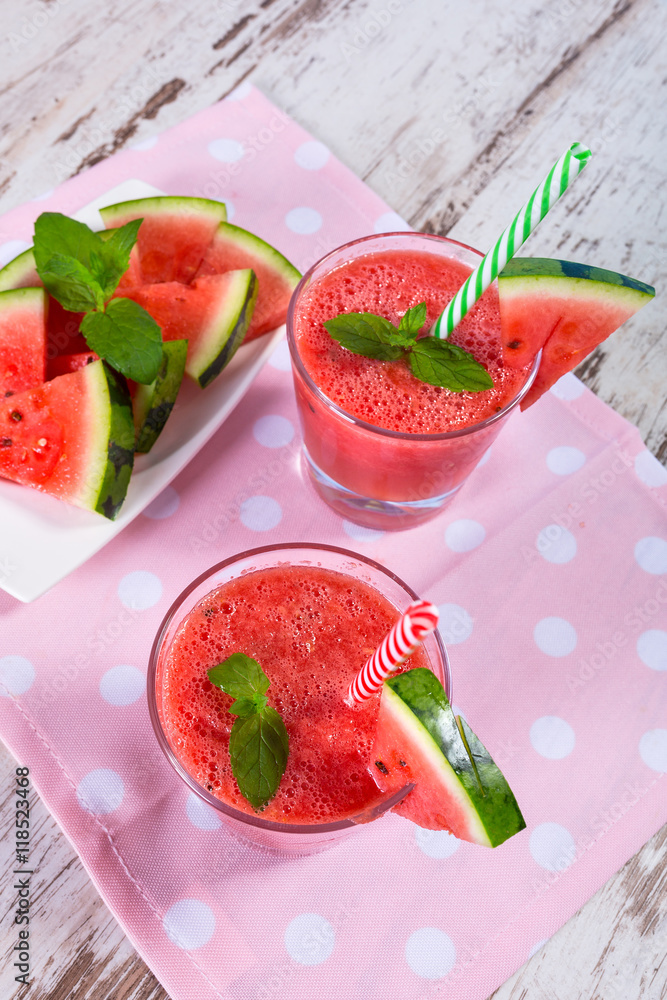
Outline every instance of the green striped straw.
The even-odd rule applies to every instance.
[[[435,323],[431,332],[434,337],[446,338],[477,301],[527,239],[531,233],[586,165],[592,152],[580,143],[573,143],[554,165],[548,174],[478,266],[470,275]]]

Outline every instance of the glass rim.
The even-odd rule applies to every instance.
[[[314,542],[285,542],[256,547],[235,554],[210,567],[185,587],[172,603],[162,620],[151,648],[147,673],[147,697],[150,721],[157,741],[167,760],[194,793],[205,802],[223,814],[246,825],[267,831],[291,834],[326,834],[357,826],[374,819],[400,802],[415,785],[407,784],[392,794],[376,800],[365,810],[353,817],[322,824],[305,824],[281,823],[237,810],[212,794],[198,783],[182,764],[172,749],[161,723],[157,704],[156,681],[160,650],[168,630],[184,601],[209,578],[234,563],[269,552],[300,550],[327,551],[359,561],[386,576],[403,589],[412,600],[420,600],[419,595],[395,573],[375,560],[354,551],[337,546]],[[432,634],[440,656],[448,698],[451,703],[452,685],[451,670],[446,647],[437,627]]]
[[[369,235],[348,242],[330,251],[318,260],[306,271],[293,292],[289,302],[286,323],[286,334],[292,363],[310,391],[315,395],[318,401],[338,414],[341,418],[363,430],[388,438],[409,441],[430,442],[464,437],[484,429],[502,419],[524,399],[535,380],[542,356],[542,349],[538,351],[526,380],[517,394],[501,409],[478,423],[446,432],[424,433],[412,433],[379,427],[349,413],[325,394],[314,381],[306,369],[298,352],[293,332],[295,308],[300,295],[318,268],[340,252],[364,243],[385,238],[403,238],[414,237],[459,246],[482,259],[484,254],[462,242],[435,234],[421,233],[403,230]]]

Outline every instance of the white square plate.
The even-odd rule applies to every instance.
[[[81,565],[112,539],[144,509],[184,467],[221,425],[242,397],[284,334],[284,326],[239,349],[230,363],[211,385],[203,390],[188,380],[184,381],[172,414],[162,434],[148,455],[137,455],[127,497],[116,520],[110,521],[99,515],[76,508],[31,489],[0,479],[0,588],[23,602],[33,601]],[[102,228],[98,208],[118,201],[163,194],[160,190],[141,181],[127,180],[76,213],[76,217],[95,228]]]

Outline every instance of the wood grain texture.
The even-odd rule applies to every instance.
[[[208,4],[113,0],[25,0],[19,5],[2,0],[3,35],[0,39],[0,89],[4,111],[0,134],[0,212],[38,195],[117,150],[172,125],[220,98],[247,77],[308,129],[418,229],[449,235],[482,248],[489,246],[564,147],[576,139],[591,145],[595,155],[584,177],[530,239],[525,253],[577,259],[621,270],[663,287],[667,265],[665,233],[665,54],[667,5],[659,0],[517,0],[511,5],[481,0],[214,0]],[[667,996],[667,830],[663,830],[494,996],[494,1000],[658,1000]],[[165,1000],[165,992],[137,956],[93,888],[78,858],[38,799],[33,802],[35,938],[33,1000]],[[632,319],[581,366],[579,373],[596,393],[635,424],[654,453],[667,460],[667,310],[662,297]],[[11,922],[6,834],[13,819],[11,799],[0,806],[3,841],[2,997],[10,996],[6,971],[15,937]],[[14,761],[5,750],[0,755],[3,795],[11,786]]]

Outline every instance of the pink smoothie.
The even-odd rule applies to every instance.
[[[507,369],[502,362],[498,297],[493,285],[452,333],[451,340],[473,354],[491,375],[495,387],[480,393],[456,393],[418,381],[405,361],[385,362],[352,354],[331,338],[322,324],[340,313],[371,312],[397,324],[406,310],[425,300],[427,307],[427,331],[473,269],[467,260],[477,261],[474,252],[457,244],[437,240],[437,252],[408,248],[365,252],[354,244],[350,259],[315,277],[299,294],[292,311],[292,349],[300,361],[294,365],[294,381],[305,446],[312,463],[327,477],[361,497],[384,501],[412,503],[447,496],[462,484],[496,436],[506,413],[495,419],[525,384],[529,370]]]
[[[333,822],[359,813],[381,797],[372,774],[371,754],[380,695],[350,709],[343,701],[352,679],[400,615],[394,606],[373,587],[330,569],[286,565],[250,572],[225,584],[205,597],[181,623],[165,659],[163,675],[163,726],[176,756],[197,782],[227,804],[250,814],[254,811],[240,793],[231,772],[228,748],[230,731],[235,719],[227,710],[234,700],[209,682],[206,671],[237,651],[258,660],[271,682],[267,698],[283,717],[289,736],[289,760],[277,794],[260,815],[274,821],[306,824]],[[428,656],[419,649],[410,660],[408,666],[429,666]]]

